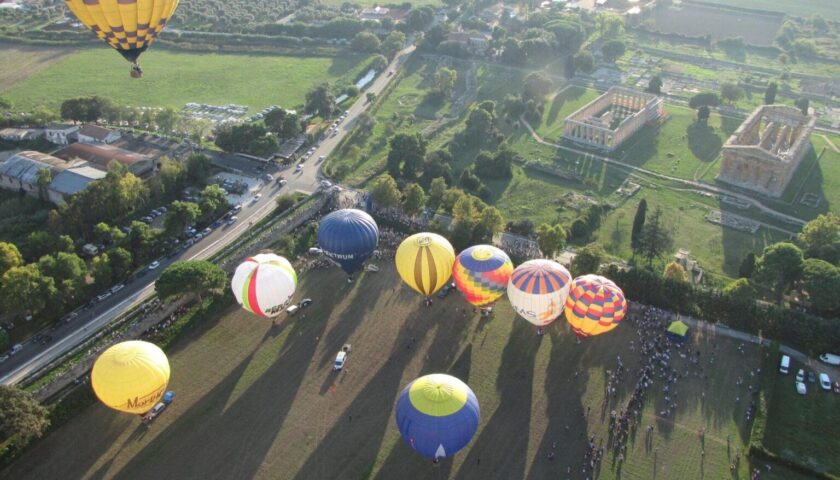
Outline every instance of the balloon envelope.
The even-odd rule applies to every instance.
[[[493,246],[487,245],[478,245],[467,248],[459,254],[455,261],[452,276],[458,289],[469,303],[476,306],[485,305],[494,301],[504,294],[508,281],[513,270],[513,264],[505,252]]]
[[[571,275],[565,267],[556,262],[549,260],[540,259],[528,261],[517,267],[513,272],[507,287],[507,294],[510,302],[516,312],[529,322],[538,326],[545,326],[554,321],[562,312],[569,293],[571,282]]]
[[[376,222],[370,215],[363,211],[355,209],[342,209],[331,213],[322,219],[319,225],[317,236],[318,243],[325,255],[337,262],[346,273],[351,274],[360,269],[365,260],[369,258],[378,245],[379,237],[379,231]]]
[[[470,442],[476,432],[480,418],[479,404],[472,390],[461,380],[445,374],[431,374],[419,378],[409,384],[401,393],[396,406],[396,424],[403,438],[410,447],[423,456],[436,459],[454,455]]]
[[[65,0],[66,4],[80,22],[95,33],[98,37],[120,53],[129,61],[134,63],[142,52],[155,40],[173,14],[178,5],[178,0]]]
[[[608,332],[617,327],[627,311],[627,303],[621,289],[609,279],[601,276],[589,274],[578,277],[573,280],[565,307],[565,314],[567,320],[577,335],[582,337],[598,335]]]
[[[444,286],[451,276],[455,255],[452,245],[443,237],[437,234],[426,232],[415,234],[407,238],[401,243],[396,252],[395,261],[398,272],[404,282],[423,295],[430,296]]]
[[[295,291],[297,283],[297,276],[291,264],[283,257],[272,254],[260,254],[248,258],[237,267],[231,282],[232,289],[238,303],[246,310],[257,315],[268,318],[277,316],[285,309]]]
[[[91,382],[94,392],[103,404],[113,409],[128,413],[143,414],[152,408],[163,395],[170,377],[170,368],[168,360],[163,351],[155,345],[144,341],[126,341],[110,347],[99,355],[92,369]]]

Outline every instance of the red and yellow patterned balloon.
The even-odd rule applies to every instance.
[[[456,259],[453,269],[453,278],[458,289],[469,303],[475,306],[480,306],[488,304],[496,300],[505,293],[514,266],[507,254],[498,248],[488,245],[476,245],[468,248],[460,253]]]
[[[577,335],[583,337],[599,335],[613,330],[622,320],[627,310],[627,303],[621,289],[614,282],[604,277],[590,274],[578,277],[573,280],[565,308],[565,317]]]

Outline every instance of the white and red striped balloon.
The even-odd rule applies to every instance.
[[[297,276],[290,262],[283,257],[273,254],[259,254],[248,258],[237,267],[231,282],[232,289],[238,303],[246,310],[259,316],[267,318],[277,317],[287,306],[296,289],[297,281]]]

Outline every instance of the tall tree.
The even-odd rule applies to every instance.
[[[710,116],[711,112],[709,107],[705,105],[701,105],[697,110],[697,119],[699,122],[706,123]]]
[[[645,223],[647,206],[646,199],[641,199],[637,207],[632,226],[631,235],[631,247],[635,255],[639,247],[639,239]]]
[[[840,269],[829,263],[823,260],[817,259],[808,259],[803,262],[803,271],[802,275],[803,285],[803,290],[808,294],[811,304],[813,310],[822,314],[830,315],[836,313],[840,308]]]
[[[649,93],[652,93],[657,95],[661,95],[661,89],[663,85],[663,81],[659,75],[655,75],[651,77],[651,78],[645,91]]]
[[[756,255],[752,252],[748,252],[743,259],[739,267],[739,278],[751,278],[754,272],[756,260]]]
[[[802,272],[804,259],[801,250],[793,244],[788,242],[781,242],[765,247],[763,254],[757,261],[753,279],[758,282],[770,288],[779,302],[792,283],[799,278]]]
[[[23,263],[23,259],[21,254],[15,244],[8,242],[0,242],[0,278],[8,270],[12,268],[21,266]]]
[[[415,183],[410,183],[404,188],[403,195],[402,208],[404,213],[412,217],[421,212],[426,200],[426,196],[421,186]]]
[[[626,50],[626,46],[623,41],[617,40],[611,40],[604,42],[601,48],[601,52],[608,61],[613,62],[623,55]]]
[[[200,302],[205,294],[219,295],[223,292],[228,282],[227,274],[218,266],[211,262],[202,260],[192,260],[190,261],[179,261],[166,268],[155,283],[155,289],[159,297],[165,301],[191,294],[197,296]]]
[[[207,219],[213,219],[228,210],[230,206],[226,194],[222,188],[217,185],[208,185],[201,191],[201,200],[199,206],[200,206],[201,216]]]
[[[574,276],[578,276],[591,273],[597,273],[601,264],[606,258],[606,253],[602,246],[597,243],[591,243],[577,250],[572,264],[571,269]]]
[[[378,51],[381,43],[378,37],[373,33],[368,31],[364,31],[356,34],[353,38],[351,43],[355,51],[363,52],[367,52],[369,53]]]
[[[552,258],[565,246],[567,235],[565,230],[560,224],[552,225],[544,223],[537,227],[536,232],[538,245],[540,249],[547,258]]]
[[[840,262],[840,217],[833,213],[829,213],[820,215],[806,224],[799,235],[798,240],[808,257],[819,258],[834,264]]]
[[[446,181],[441,177],[437,177],[432,180],[428,191],[428,195],[426,201],[427,206],[434,211],[437,211],[443,200],[444,195],[447,189]]]
[[[192,153],[187,159],[187,163],[186,170],[187,180],[191,183],[199,185],[204,185],[212,170],[212,163],[210,158],[200,153]]]
[[[328,84],[324,83],[315,87],[306,94],[305,107],[305,112],[316,114],[323,118],[329,118],[336,109],[335,97]]]
[[[797,100],[796,99],[795,106],[800,109],[801,113],[804,115],[808,115],[809,113],[809,99],[807,98],[801,98]]]
[[[3,385],[0,389],[0,438],[17,441],[24,445],[29,439],[41,437],[49,425],[49,410],[43,406],[28,392],[16,387]]]
[[[193,224],[201,216],[201,208],[194,202],[174,201],[170,206],[165,216],[164,223],[166,231],[172,235],[180,235],[187,226]]]
[[[5,272],[0,283],[0,303],[6,313],[15,314],[28,314],[37,315],[49,307],[60,302],[57,288],[53,278],[43,275],[36,263],[23,266],[15,267]]]
[[[764,104],[770,105],[775,103],[775,101],[778,89],[778,84],[774,81],[768,83],[764,96]]]
[[[388,172],[392,177],[397,178],[403,177],[407,180],[413,180],[417,170],[423,165],[424,158],[426,154],[427,142],[423,136],[418,132],[413,135],[405,133],[400,133],[395,135],[390,139],[389,144],[390,148],[387,159],[387,166]]]
[[[456,70],[443,67],[435,71],[435,89],[441,93],[446,98],[450,97],[453,91],[458,78]]]
[[[743,88],[739,85],[735,83],[728,82],[724,82],[721,86],[721,98],[730,102],[730,103],[734,103],[741,99],[745,97],[745,92]]]
[[[371,193],[371,197],[377,207],[384,208],[391,208],[399,205],[400,199],[400,191],[394,178],[389,175],[384,175],[373,182]]]
[[[650,268],[654,259],[659,258],[667,252],[672,246],[673,241],[671,232],[667,228],[664,223],[662,217],[662,212],[660,207],[656,207],[651,217],[645,224],[642,229],[638,244],[639,252],[647,261]]]

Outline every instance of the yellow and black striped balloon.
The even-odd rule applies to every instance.
[[[433,233],[424,232],[410,236],[401,243],[396,252],[395,261],[398,272],[404,282],[423,295],[430,296],[444,286],[450,279],[455,258],[454,248],[444,237]]]
[[[138,56],[151,45],[174,13],[178,5],[179,0],[64,0],[67,6],[83,24],[109,45],[120,53],[129,61],[136,64]]]

